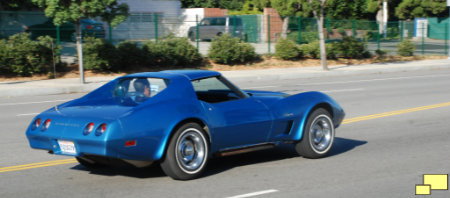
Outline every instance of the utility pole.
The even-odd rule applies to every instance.
[[[387,0],[384,0],[383,3],[382,10],[383,8],[383,30],[384,38],[388,37],[387,36],[387,30],[388,14],[388,5]]]
[[[448,19],[447,19],[449,24],[448,27],[448,34],[450,34],[450,0],[447,0],[447,5],[449,8],[449,15]],[[450,48],[448,51],[449,55],[448,53],[448,59],[450,59]],[[450,38],[450,35],[448,35],[447,38]]]

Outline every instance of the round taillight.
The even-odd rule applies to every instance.
[[[51,119],[46,119],[48,120],[44,120],[46,121],[44,122],[42,127],[41,130],[42,131],[44,131],[48,129],[51,123]]]
[[[90,134],[93,130],[94,128],[94,123],[90,123],[87,125],[86,126],[83,131],[83,134],[86,135]]]
[[[31,127],[33,131],[34,130],[36,129],[40,126],[41,122],[41,119],[39,118],[37,118],[33,123]]]
[[[95,135],[98,136],[102,135],[106,130],[106,124],[104,123],[100,125],[96,130]]]

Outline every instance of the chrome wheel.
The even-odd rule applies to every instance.
[[[324,115],[319,115],[321,116],[316,117],[312,123],[312,124],[309,130],[310,135],[309,136],[311,145],[316,152],[321,153],[328,150],[332,142],[333,131],[334,129],[332,125],[331,124],[331,120],[328,116]]]
[[[313,111],[308,117],[304,131],[302,139],[296,143],[296,149],[297,153],[306,158],[317,158],[324,157],[331,150],[334,140],[335,134],[335,130],[332,118],[331,117],[331,113],[326,110],[327,109],[319,108]]]
[[[185,172],[189,174],[194,174],[201,170],[204,165],[206,161],[205,159],[207,155],[207,148],[206,141],[202,133],[198,130],[194,128],[188,128],[182,132],[177,141],[176,146],[176,160],[180,168]]]

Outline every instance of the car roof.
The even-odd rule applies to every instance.
[[[165,78],[169,79],[177,77],[182,76],[188,79],[189,80],[193,80],[211,77],[215,76],[219,76],[221,75],[219,72],[206,70],[164,70],[166,71],[155,72],[151,72],[137,73],[125,76],[126,77],[148,77]]]

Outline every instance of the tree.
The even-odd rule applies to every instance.
[[[0,10],[18,11],[19,10],[31,10],[39,8],[37,6],[33,4],[31,0],[1,0],[0,3]]]
[[[448,14],[446,6],[446,0],[403,0],[397,7],[395,10],[395,14],[401,19],[413,19],[416,17],[444,17],[448,16]]]
[[[283,20],[283,24],[282,33],[281,37],[286,37],[286,34],[289,22],[289,16],[299,16],[306,17],[310,16],[312,11],[314,17],[317,21],[319,36],[319,40],[322,66],[323,70],[329,70],[326,61],[326,53],[324,36],[323,31],[324,11],[326,7],[327,0],[259,0],[255,0],[257,6],[268,6],[270,1],[270,6],[278,11],[281,16],[284,16]]]
[[[105,12],[101,14],[102,20],[107,22],[108,26],[109,34],[109,42],[113,41],[112,40],[112,27],[114,28],[119,24],[125,21],[127,18],[129,14],[129,7],[127,4],[123,3],[119,4],[116,2],[113,3],[107,6]]]
[[[214,0],[181,0],[182,9],[183,8],[219,8],[233,10],[241,10],[246,0],[218,0],[220,1]]]
[[[278,12],[283,18],[283,23],[281,35],[282,38],[286,38],[289,21],[289,16],[297,16],[308,17],[311,13],[311,7],[308,3],[307,0],[270,0],[270,4],[272,8],[276,9]]]
[[[80,77],[82,83],[84,83],[84,73],[82,53],[81,39],[81,35],[80,20],[87,17],[91,18],[99,16],[106,12],[108,6],[110,6],[117,2],[115,0],[94,0],[90,1],[76,0],[31,0],[40,7],[45,8],[45,15],[50,18],[53,18],[53,23],[56,25],[61,25],[67,22],[75,23],[76,29],[76,40],[78,59],[79,63]]]
[[[331,1],[329,0],[326,7],[325,12],[327,18],[336,19],[366,19],[370,17],[370,14],[367,9],[368,4],[367,1],[369,0],[333,0]]]
[[[322,67],[323,70],[328,70],[326,53],[326,49],[323,30],[324,15],[324,11],[326,4],[326,0],[308,0],[312,8],[313,15],[317,22],[318,26],[319,38],[320,52]]]

